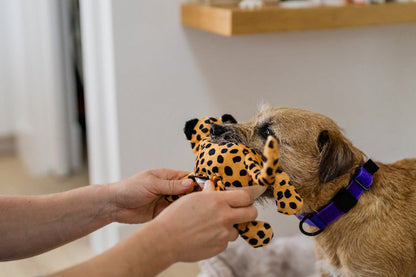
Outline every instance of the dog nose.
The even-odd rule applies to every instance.
[[[213,136],[219,136],[225,133],[227,129],[224,126],[216,124],[212,124],[214,125],[211,125],[210,130],[210,135]]]

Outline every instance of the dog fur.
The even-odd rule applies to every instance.
[[[381,168],[375,173],[372,187],[361,196],[356,206],[327,227],[322,233],[316,236],[316,247],[317,265],[321,276],[384,276],[393,277],[416,276],[416,159],[405,159],[391,164],[375,163]],[[327,204],[340,189],[347,186],[357,166],[366,160],[366,156],[347,139],[334,121],[324,115],[294,108],[277,108],[265,107],[249,122],[241,124],[225,124],[224,134],[212,137],[216,142],[227,141],[240,142],[261,152],[268,135],[273,135],[278,139],[279,145],[281,169],[286,172],[304,200],[304,205],[301,212],[312,212]],[[314,228],[310,227],[309,231],[313,232]]]

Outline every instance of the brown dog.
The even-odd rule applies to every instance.
[[[354,207],[325,228],[316,238],[317,266],[323,276],[416,276],[416,159],[405,159],[392,164],[384,164],[376,162],[380,169],[374,174],[374,181],[369,190],[363,193]],[[339,190],[349,184],[356,168],[366,160],[365,155],[344,137],[336,123],[326,116],[304,110],[289,108],[274,108],[266,107],[252,120],[243,124],[225,124],[222,133],[212,137],[216,142],[231,141],[243,143],[261,153],[268,135],[273,135],[278,139],[281,159],[280,166],[288,174],[304,201],[302,213],[309,213],[315,211],[329,203]],[[311,233],[316,227],[304,227]]]

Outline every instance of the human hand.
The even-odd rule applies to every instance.
[[[183,261],[184,262],[191,262],[208,258],[220,253],[226,249],[229,241],[235,241],[238,237],[238,231],[233,226],[236,224],[255,220],[257,216],[257,210],[253,205],[254,200],[247,191],[214,191],[214,184],[210,181],[206,181],[203,192],[197,192],[184,196],[172,204],[150,223],[154,231],[162,232],[159,236],[160,242],[163,246],[166,254],[170,256],[173,262]]]
[[[113,221],[124,223],[142,223],[150,220],[160,213],[164,209],[170,204],[164,198],[165,195],[174,195],[183,193],[189,191],[192,187],[193,181],[190,179],[179,180],[188,174],[187,172],[168,169],[153,169],[142,172],[123,180],[107,185],[110,193],[111,205],[115,206],[113,217]]]

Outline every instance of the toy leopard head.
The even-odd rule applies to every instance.
[[[184,132],[186,136],[186,138],[190,141],[192,149],[196,154],[199,150],[199,144],[205,139],[209,138],[211,125],[216,124],[233,123],[237,123],[234,117],[228,114],[224,114],[221,119],[212,117],[207,117],[200,119],[194,119],[187,121],[184,128]]]
[[[303,202],[293,186],[289,183],[289,179],[287,175],[279,169],[279,154],[277,140],[271,136],[268,137],[263,154],[257,152],[242,144],[236,143],[223,143],[217,144],[212,142],[210,135],[211,125],[228,123],[229,124],[238,123],[231,115],[224,115],[220,118],[207,117],[200,119],[193,119],[187,122],[184,129],[185,135],[190,142],[192,149],[196,155],[194,172],[187,176],[201,183],[205,180],[210,179],[215,182],[216,190],[251,189],[256,197],[260,196],[270,185],[273,189],[278,211],[285,214],[295,214],[301,209]],[[259,247],[268,244],[273,236],[273,232],[269,224],[265,222],[254,221],[241,224],[235,227],[239,230],[240,235],[253,247]],[[169,196],[167,200],[173,200],[177,197]]]

